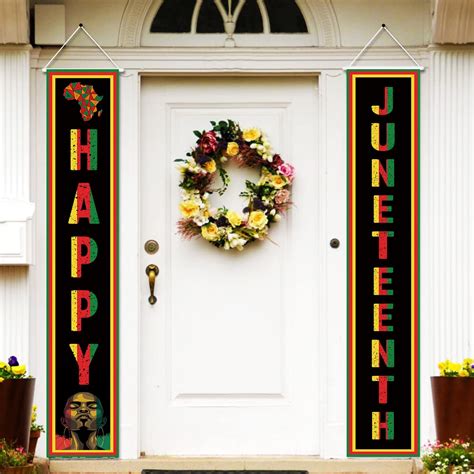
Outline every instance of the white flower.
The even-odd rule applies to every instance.
[[[228,236],[230,248],[235,248],[240,251],[241,251],[243,250],[243,246],[247,243],[247,240],[243,238],[240,238],[238,234],[234,233],[229,233]]]
[[[276,210],[274,209],[273,208],[270,212],[270,215],[274,216],[276,214]]]
[[[199,226],[203,226],[203,225],[208,223],[209,221],[210,220],[206,217],[199,215],[201,216],[198,216],[193,219],[194,223],[195,223]]]
[[[230,248],[229,242],[226,241],[224,244],[224,250],[229,250]]]
[[[257,148],[257,144],[255,143],[251,143],[250,148],[252,149],[256,149]]]
[[[205,192],[202,197],[205,201],[206,200],[209,198],[209,193]]]
[[[265,147],[263,145],[259,144],[257,145],[257,149],[260,153],[260,151],[264,151],[265,149]]]
[[[228,161],[227,157],[223,156],[220,158],[220,160],[223,164],[224,163]]]
[[[275,223],[276,222],[282,221],[281,220],[281,215],[277,214],[274,216]]]

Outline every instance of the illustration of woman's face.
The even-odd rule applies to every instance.
[[[104,426],[106,422],[106,418],[104,418],[104,411],[100,400],[93,394],[86,392],[79,392],[69,398],[64,409],[64,416],[61,421],[64,426],[72,431],[75,431],[84,428],[90,431],[95,431]]]

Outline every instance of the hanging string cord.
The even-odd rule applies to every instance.
[[[425,69],[424,68],[424,67],[419,64],[415,59],[408,51],[388,29],[389,28],[383,27],[385,30],[390,36],[406,54],[417,66],[421,70]]]
[[[351,68],[353,65],[365,51],[373,42],[384,28],[384,26],[381,26],[368,42],[366,44],[363,48],[356,56],[352,61],[347,68]]]
[[[123,73],[124,69],[119,67],[115,62],[107,53],[97,42],[88,32],[83,26],[80,26],[80,27],[84,32],[94,43],[100,50],[109,60],[121,73],[122,71]]]
[[[414,58],[407,50],[390,31],[383,23],[377,31],[356,56],[348,66],[343,67],[344,70],[351,69],[355,63],[362,55],[366,50],[374,41],[383,30],[388,34],[413,62],[420,70],[424,70],[424,67],[419,64]]]
[[[61,52],[75,35],[77,34],[79,30],[82,30],[99,49],[115,67],[119,72],[124,72],[124,69],[118,66],[115,62],[99,44],[89,33],[84,27],[81,22],[78,26],[61,47],[50,60],[42,69],[43,72],[46,72],[51,63],[52,63]]]

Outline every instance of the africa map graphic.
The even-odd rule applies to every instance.
[[[93,85],[83,85],[79,82],[71,82],[64,90],[64,97],[68,100],[76,100],[80,106],[80,113],[84,121],[88,121],[92,119],[95,112],[98,112],[98,116],[100,116],[102,111],[98,111],[97,106],[104,96],[99,96],[95,91]]]

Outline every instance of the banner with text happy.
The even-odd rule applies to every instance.
[[[118,81],[117,71],[49,70],[47,76],[48,108],[48,322],[49,345],[48,366],[48,456],[77,457],[109,457],[118,455],[117,424],[117,234],[117,94]]]
[[[417,455],[419,450],[418,431],[418,363],[418,211],[419,207],[418,186],[418,101],[419,71],[387,70],[373,71],[351,70],[347,72],[348,88],[348,228],[348,340],[348,455],[353,456],[390,456]]]

